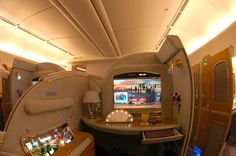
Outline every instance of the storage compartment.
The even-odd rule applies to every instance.
[[[21,139],[21,143],[23,147],[25,153],[28,155],[40,156],[45,154],[46,155],[51,155],[57,152],[62,150],[62,148],[66,148],[64,147],[70,144],[68,143],[75,142],[76,138],[75,136],[67,124],[68,123],[61,125],[45,131],[38,134],[34,134],[26,136],[23,136]]]
[[[142,143],[145,144],[157,143],[164,142],[174,141],[179,140],[183,138],[183,134],[182,134],[175,129],[166,129],[164,130],[145,131],[142,131]]]

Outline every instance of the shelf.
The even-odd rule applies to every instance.
[[[175,129],[164,129],[166,130],[162,130],[146,131],[142,131],[142,143],[145,144],[157,143],[173,141],[180,140],[183,138],[183,134],[182,134]]]
[[[94,140],[92,135],[88,133],[75,130],[71,130],[67,124],[65,124],[45,130],[36,134],[29,135],[21,137],[21,143],[24,150],[27,156],[38,155],[43,155],[43,153],[48,155],[59,156],[64,155],[62,156],[71,155],[77,155],[88,152],[93,153],[94,153],[94,149],[92,148],[94,145]],[[91,146],[91,152],[89,149],[87,152],[87,147],[88,147]]]
[[[105,132],[116,134],[136,135],[140,135],[140,132],[144,131],[163,130],[167,129],[180,128],[181,126],[180,124],[175,121],[171,119],[157,119],[161,121],[156,124],[154,124],[142,125],[142,121],[139,121],[135,120],[134,122],[130,123],[106,123],[104,119],[105,118],[97,118],[94,120],[92,120],[86,117],[83,117],[82,119],[86,125],[94,129]]]

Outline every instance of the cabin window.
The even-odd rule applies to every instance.
[[[228,100],[228,86],[227,69],[227,65],[225,61],[222,61],[220,62],[215,65],[214,72],[214,101],[217,102],[227,102]]]

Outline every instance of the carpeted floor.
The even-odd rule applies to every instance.
[[[223,151],[222,156],[236,156],[236,137],[230,136],[225,146]]]

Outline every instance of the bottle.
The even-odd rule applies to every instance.
[[[53,154],[54,153],[54,149],[48,144],[47,143],[46,150],[49,154]]]
[[[42,138],[38,137],[38,147],[41,149],[43,146],[43,142],[42,144],[41,139]]]
[[[31,143],[33,150],[32,148],[33,151],[37,149],[37,147],[33,139],[31,139]]]
[[[41,149],[42,156],[50,156],[46,149],[44,148]]]

